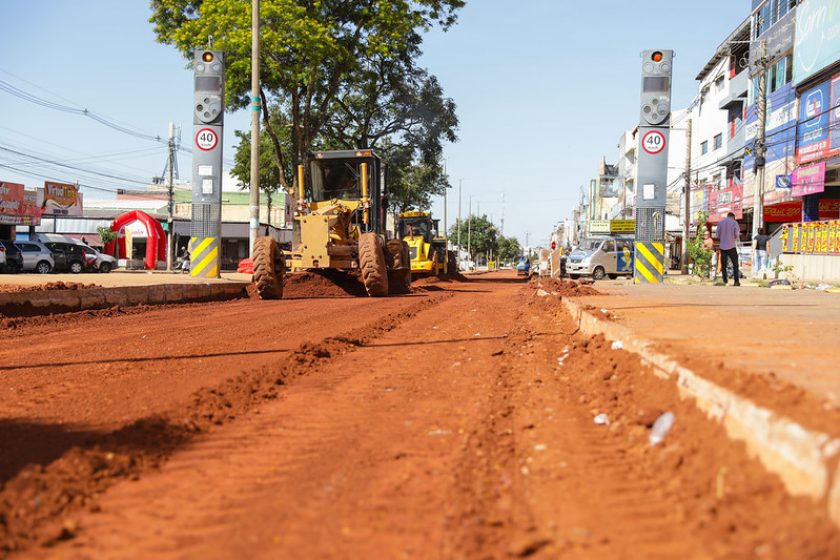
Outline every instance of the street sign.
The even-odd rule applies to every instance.
[[[215,131],[209,128],[201,128],[196,135],[196,146],[203,151],[211,151],[218,145],[218,136]]]
[[[642,147],[648,154],[657,155],[665,149],[666,145],[666,139],[663,133],[657,130],[651,130],[644,134],[642,141]]]

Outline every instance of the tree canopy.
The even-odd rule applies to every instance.
[[[424,32],[436,27],[446,30],[455,23],[457,10],[464,6],[464,0],[261,0],[261,75],[262,125],[268,137],[277,180],[284,189],[291,190],[295,179],[294,169],[311,149],[354,148],[372,147],[381,150],[390,161],[395,187],[391,198],[396,208],[428,204],[428,197],[439,192],[446,180],[439,165],[443,141],[456,141],[457,120],[454,101],[445,97],[436,77],[416,65]],[[229,109],[241,109],[250,105],[250,47],[251,3],[240,0],[151,0],[152,21],[159,42],[177,47],[188,60],[195,49],[205,48],[212,38],[213,48],[226,52],[226,104]]]

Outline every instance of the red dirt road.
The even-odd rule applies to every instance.
[[[425,294],[377,300],[347,298],[215,304],[18,327],[11,340],[43,345],[30,355],[1,353],[2,363],[20,366],[2,372],[17,388],[0,403],[9,424],[37,425],[46,430],[72,423],[76,430],[104,434],[152,413],[160,414],[164,427],[145,424],[100,437],[81,451],[28,441],[59,460],[43,468],[6,466],[6,483],[0,491],[0,551],[15,549],[20,557],[110,558],[838,558],[840,533],[811,501],[789,498],[779,482],[678,395],[674,387],[644,370],[636,358],[603,343],[574,336],[575,327],[555,297],[536,298],[535,289],[500,273],[464,282],[428,283]],[[652,448],[647,442],[651,424],[664,411],[674,412],[677,422],[662,444]],[[105,338],[105,355],[86,355],[72,344]],[[47,354],[65,366],[40,368]],[[596,425],[592,418],[602,412],[610,418],[608,425]],[[45,515],[35,499],[52,503],[52,514]],[[16,450],[26,452],[27,442],[16,439]],[[161,364],[155,354],[171,356]]]

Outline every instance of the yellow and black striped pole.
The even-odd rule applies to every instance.
[[[639,284],[659,284],[663,283],[664,277],[664,265],[665,261],[664,250],[664,243],[660,242],[636,242],[635,247],[634,270],[634,283]]]
[[[190,243],[190,273],[192,277],[213,278],[220,278],[220,242],[219,238],[211,237],[192,237]]]

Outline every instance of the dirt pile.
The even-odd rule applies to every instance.
[[[57,281],[59,282],[50,282],[39,285],[0,285],[0,293],[16,293],[35,292],[65,290],[78,290],[102,287],[95,284],[87,284],[81,283]]]
[[[322,270],[291,273],[287,273],[284,277],[283,299],[322,298],[357,297],[367,295],[357,271]],[[252,283],[246,290],[251,299],[259,299],[255,287]]]
[[[539,279],[534,285],[538,288],[553,295],[558,295],[562,297],[574,297],[598,295],[603,295],[589,283],[551,278]]]

